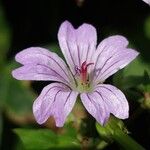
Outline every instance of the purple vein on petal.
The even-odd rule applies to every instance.
[[[68,86],[70,84],[63,76],[58,73],[56,73],[58,72],[53,69],[43,64],[37,64],[37,66],[42,66],[50,70],[51,70],[64,80],[64,81],[68,83]],[[42,73],[37,73],[40,74]],[[44,73],[43,72],[43,74],[44,74]],[[50,74],[49,73],[49,75],[50,75]]]
[[[96,88],[101,88],[105,89],[109,91],[121,102],[120,99],[116,93],[115,93],[110,89],[104,86],[100,85],[99,85],[95,88],[98,89]],[[123,105],[119,105],[122,107],[122,110],[126,109],[124,108]],[[96,90],[99,94],[100,92]],[[117,88],[116,89],[117,91]],[[102,95],[102,94],[101,93],[101,95]],[[106,97],[106,99],[107,99],[107,98]]]
[[[65,101],[64,106],[65,106],[68,100],[72,93],[72,90],[68,95]]]
[[[81,63],[81,59],[80,56],[81,58],[80,54],[79,45],[77,45],[78,56],[79,66],[80,67]]]
[[[74,66],[76,66],[75,62],[72,55],[68,41],[66,39],[66,42],[70,56],[72,60]]]
[[[68,79],[68,76],[66,72],[63,68],[56,60],[51,57],[44,54],[41,54],[45,56],[46,56],[51,59],[55,62],[56,62],[56,63],[65,74],[67,77]]]
[[[104,63],[103,65],[99,70],[98,68],[99,71],[95,78],[93,79],[96,80],[100,74],[102,70],[106,64],[113,56],[114,55],[110,56]]]
[[[87,62],[89,52],[90,48],[89,50],[90,46],[91,45],[88,45],[87,54],[86,52],[86,57],[85,61],[88,63],[89,63],[91,62]],[[83,62],[82,61],[82,63],[83,63]]]
[[[95,62],[94,66],[94,70],[96,68],[98,61],[101,55],[107,46],[104,46],[104,47],[98,55]]]
[[[37,47],[31,47],[31,48],[25,49],[23,53],[27,52],[29,51],[29,57],[31,60],[32,56],[34,60],[34,57],[31,53],[31,51],[28,50],[30,49],[32,50],[33,48],[33,52],[35,52],[35,55],[40,56],[45,56],[45,57],[50,59],[52,61],[56,63],[56,64],[64,74],[67,78],[68,80],[69,78],[69,77],[67,73],[66,72],[67,68],[64,66],[65,68],[62,67],[60,62],[63,61],[61,58],[54,53],[51,52],[46,49]],[[30,64],[30,60],[27,62],[25,62],[26,56],[22,56],[22,51],[21,53],[21,57],[19,52],[16,56],[16,61],[17,61],[22,64],[24,65],[29,64],[29,65],[33,64],[37,64],[39,62],[32,62],[32,60]],[[59,63],[56,59],[57,58],[57,56],[59,60],[60,58],[60,61]],[[55,58],[54,58],[50,56],[51,54],[54,55]],[[46,53],[48,54],[45,54]]]
[[[112,67],[114,66],[120,62],[122,62],[126,60],[126,64],[125,62],[121,64],[121,67],[115,68],[118,69],[118,68],[121,69],[128,64],[131,60],[130,52],[128,53],[125,55],[124,54],[124,59],[122,60],[123,59],[113,62],[115,63],[111,63],[110,66],[109,66],[102,72],[101,73],[101,77],[102,79],[103,75],[106,79],[108,75],[112,72],[113,72],[113,70],[110,68],[114,68]],[[105,74],[109,69],[110,71],[106,74]],[[138,54],[134,56],[134,58],[139,54],[137,53]],[[133,57],[132,55],[132,59],[133,61]],[[118,70],[115,71],[116,72]],[[130,60],[130,61],[129,62],[129,60]],[[105,75],[106,76],[104,76],[104,75]],[[111,70],[110,70],[110,69],[111,69]]]

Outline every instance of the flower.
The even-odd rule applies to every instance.
[[[127,47],[128,43],[127,39],[119,35],[111,36],[105,39],[96,47],[97,42],[97,38],[96,29],[92,25],[86,24],[81,25],[78,29],[74,29],[72,25],[66,20],[60,27],[58,35],[59,44],[68,66],[65,63],[56,53],[51,52],[46,49],[38,47],[34,47],[28,48],[18,53],[15,58],[17,62],[21,63],[23,66],[19,68],[12,71],[13,77],[19,80],[28,80],[57,81],[56,83],[52,83],[46,86],[41,93],[38,98],[34,101],[33,108],[33,112],[36,120],[39,124],[43,124],[50,116],[54,117],[57,127],[61,127],[63,126],[68,115],[71,111],[74,105],[78,95],[80,95],[81,100],[83,104],[87,110],[96,120],[98,122],[103,125],[108,119],[111,113],[115,116],[121,119],[125,119],[128,118],[129,108],[128,103],[124,94],[120,90],[113,86],[108,84],[103,84],[104,80],[119,70],[123,68],[133,60],[139,54],[134,50]]]
[[[149,5],[150,5],[150,0],[142,0]]]

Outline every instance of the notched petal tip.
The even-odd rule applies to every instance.
[[[58,33],[58,39],[60,34],[61,36],[63,33],[67,34],[65,33],[68,28],[74,29],[72,25],[69,21],[65,20],[67,21],[65,21],[60,25]]]
[[[42,124],[46,122],[48,118],[48,116],[43,117],[43,111],[41,106],[42,100],[41,98],[39,101],[39,97],[34,101],[32,109],[33,113],[34,116],[37,123],[41,125]]]
[[[24,64],[25,63],[25,58],[27,58],[27,56],[32,54],[32,55],[36,54],[36,52],[40,51],[38,52],[42,51],[41,52],[47,51],[45,52],[48,53],[50,51],[46,49],[41,47],[30,47],[28,48],[27,48],[23,50],[16,54],[15,59],[16,61],[22,64]],[[26,62],[26,64],[27,63],[29,62]]]
[[[72,25],[68,20],[66,20],[59,26],[62,27],[60,26],[65,26]]]
[[[98,123],[104,126],[108,119],[110,115],[110,113],[106,105],[105,104],[105,103],[98,93],[97,92],[94,92],[86,94],[84,93],[80,95],[81,99],[82,102],[88,112],[95,118]]]
[[[57,127],[62,127],[64,124],[67,117],[71,111],[75,103],[78,93],[73,92],[69,87],[63,84],[59,83],[52,83],[44,88],[38,98],[34,101],[33,108],[33,113],[37,122],[40,124],[42,124],[46,122],[49,117],[53,116],[54,119]]]
[[[111,46],[123,48],[127,47],[129,43],[126,37],[125,37],[121,35],[114,35],[110,36],[105,39],[99,44],[98,49],[102,48],[104,46]]]
[[[129,105],[127,100],[125,96],[122,92],[123,91],[121,91],[115,87],[111,85],[105,84],[99,84],[96,88],[95,90],[102,95],[104,101],[107,106],[109,112],[113,114],[115,116],[120,119],[127,119],[129,116]]]
[[[18,80],[22,80],[20,79],[20,75],[18,73],[18,69],[16,69],[11,72],[12,77]]]

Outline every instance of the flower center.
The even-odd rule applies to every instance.
[[[88,68],[89,66],[95,64],[93,63],[88,63],[85,61],[84,61],[79,69],[78,67],[77,70],[76,69],[78,75],[77,76],[77,88],[79,92],[81,92],[90,91],[91,87],[90,86],[89,79]]]

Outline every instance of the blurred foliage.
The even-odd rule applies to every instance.
[[[12,77],[11,73],[12,69],[16,66],[16,63],[12,62],[9,63],[9,64],[4,67],[3,72],[1,72],[0,81],[0,96],[1,94],[0,101],[0,106],[6,109],[7,111],[12,113],[13,115],[14,113],[17,115],[26,115],[30,113],[32,109],[32,103],[35,97],[35,95],[32,91],[30,87],[30,86],[29,82],[22,82],[18,81],[13,78]]]
[[[143,61],[139,55],[138,58],[137,58],[122,70],[118,71],[113,77],[113,81],[115,85],[116,85],[122,89],[126,89],[137,86],[142,85],[146,86],[146,84],[150,84],[149,80],[150,76],[149,77],[150,73],[150,64],[147,63]]]
[[[11,31],[7,22],[5,18],[5,15],[3,10],[1,6],[1,3],[0,5],[0,68],[2,68],[4,63],[5,58],[6,60],[6,55],[8,51],[9,47],[10,49],[11,39]]]
[[[113,138],[112,138],[114,133],[119,129],[120,130],[124,130],[127,134],[127,130],[126,130],[122,121],[112,116],[111,116],[106,124],[103,126],[98,123],[96,123],[96,128],[100,136],[108,142],[112,142]]]
[[[148,16],[145,21],[144,28],[145,33],[146,37],[150,40],[150,16]]]
[[[1,144],[2,138],[2,132],[3,128],[2,121],[2,113],[0,109],[0,147],[2,143]]]
[[[48,129],[14,129],[14,131],[21,139],[26,150],[27,149],[37,150],[40,149],[40,150],[47,149],[60,149],[58,148],[65,149],[78,149],[80,148],[80,144],[78,140],[77,139],[77,134],[75,128],[74,128],[69,125],[65,126],[62,132],[62,133],[57,134],[52,131]]]

